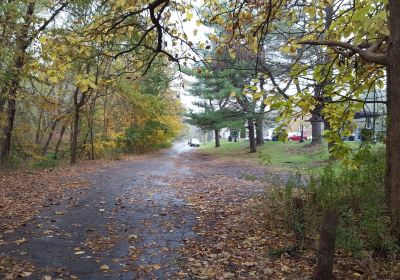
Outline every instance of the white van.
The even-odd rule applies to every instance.
[[[199,147],[200,145],[200,141],[196,138],[191,138],[190,140],[189,138],[188,145],[191,147]]]

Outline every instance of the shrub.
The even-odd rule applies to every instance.
[[[58,163],[58,162],[55,158],[54,160],[54,155],[53,153],[49,153],[44,156],[37,156],[32,163],[32,167],[37,168],[48,168],[55,167]]]
[[[162,145],[169,142],[169,140],[175,136],[174,132],[170,127],[166,125],[161,122],[154,120],[149,120],[142,126],[133,126],[127,129],[125,135],[124,141],[124,145],[125,149],[129,152],[144,152],[153,149],[158,145]]]
[[[352,168],[343,166],[338,169],[330,166],[326,167],[322,174],[313,174],[303,177],[298,174],[289,179],[283,188],[273,188],[270,203],[284,205],[285,209],[281,213],[285,218],[289,229],[294,232],[299,229],[299,224],[305,235],[316,238],[321,218],[321,210],[328,207],[332,207],[338,210],[340,215],[337,232],[337,247],[359,256],[364,251],[370,251],[381,254],[395,253],[398,249],[396,240],[391,233],[389,217],[385,199],[384,178],[385,172],[384,149],[378,149],[374,151],[365,149],[358,155],[361,159],[357,168]],[[294,197],[301,198],[304,202],[304,221],[299,219],[292,201]]]

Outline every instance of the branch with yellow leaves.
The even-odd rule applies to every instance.
[[[360,55],[365,61],[378,64],[387,66],[388,62],[387,54],[381,53],[375,53],[386,39],[382,39],[370,44],[361,44],[357,46],[351,44],[346,42],[333,41],[325,40],[312,40],[300,41],[299,44],[306,45],[312,45],[327,46],[332,48],[335,52],[340,54],[346,57],[350,57],[356,54]]]

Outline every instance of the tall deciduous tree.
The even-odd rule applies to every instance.
[[[7,50],[12,52],[11,56],[12,58],[10,64],[5,67],[9,74],[1,88],[0,105],[0,114],[4,109],[4,105],[7,104],[5,124],[3,128],[3,135],[1,141],[1,145],[0,160],[6,160],[9,155],[11,147],[12,134],[16,112],[17,94],[21,80],[23,76],[23,68],[26,62],[28,49],[38,37],[61,12],[69,4],[65,2],[57,5],[49,9],[50,16],[42,20],[39,19],[40,7],[39,1],[15,1],[10,1],[7,3],[2,3],[6,8],[5,18],[9,19],[13,19],[14,29],[10,30],[7,26],[0,27],[9,38],[15,38],[11,48]],[[9,24],[10,22],[6,20],[2,24]],[[39,28],[35,23],[39,20]]]

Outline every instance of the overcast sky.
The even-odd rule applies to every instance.
[[[181,21],[186,17],[184,14],[182,18],[182,16],[175,12],[172,16],[171,20],[176,21],[180,21],[184,32],[185,32],[189,41],[196,45],[207,40],[206,34],[211,31],[209,28],[203,25],[197,25],[196,21],[199,19],[195,13],[193,13],[193,18],[189,21],[183,22]],[[196,98],[190,95],[188,91],[190,87],[190,83],[196,79],[192,77],[182,73],[180,76],[181,78],[176,81],[173,89],[179,93],[181,101],[187,110],[192,110],[197,111],[200,109],[193,105],[193,102],[196,101]],[[202,1],[198,1],[196,4],[200,5]],[[194,62],[188,61],[189,65]],[[168,43],[169,47],[173,44]]]

